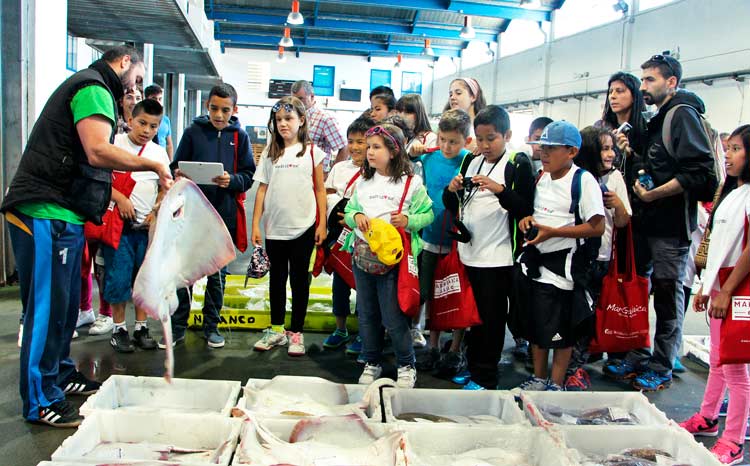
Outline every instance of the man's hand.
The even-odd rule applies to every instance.
[[[634,193],[644,202],[649,203],[655,200],[652,191],[647,190],[642,186],[640,182],[636,181],[634,184],[633,189]]]
[[[542,224],[534,223],[534,226],[537,228],[538,232],[536,236],[533,240],[524,243],[531,246],[539,244],[553,237],[555,229],[551,227]]]
[[[159,183],[163,188],[168,190],[173,185],[174,181],[171,173],[168,166],[161,164],[157,164],[156,169],[153,171],[158,174],[159,178]]]
[[[120,212],[120,215],[123,220],[132,221],[136,221],[136,215],[134,207],[132,203],[129,199],[125,197],[121,197],[120,200],[115,201]]]
[[[222,175],[212,178],[212,182],[222,188],[228,188],[230,181],[231,178],[228,172],[224,171]]]

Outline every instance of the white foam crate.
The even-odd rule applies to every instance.
[[[275,410],[275,406],[261,405],[254,395],[254,391],[261,390],[268,386],[273,381],[280,383],[299,394],[300,406],[295,406],[291,403],[283,407],[284,411],[302,411],[306,409],[302,405],[307,397],[320,404],[323,398],[331,400],[331,404],[326,405],[333,411],[340,411],[336,413],[330,412],[314,412],[309,414],[317,415],[342,414],[349,412],[364,412],[355,406],[361,402],[367,387],[363,385],[353,384],[337,384],[322,378],[299,376],[278,376],[273,379],[262,379],[250,378],[243,389],[243,395],[237,403],[237,407],[251,411],[264,418],[299,419],[303,416],[286,415],[279,411]],[[322,397],[310,396],[316,389],[325,391],[329,396]]]
[[[404,389],[388,387],[382,389],[382,401],[373,396],[370,405],[371,420],[393,423],[398,422],[409,422],[396,419],[400,415],[408,413],[416,413],[447,417],[454,416],[466,417],[473,416],[490,416],[498,419],[498,425],[511,425],[516,424],[529,425],[528,421],[516,403],[514,395],[510,392],[497,390],[475,391],[430,389]],[[379,400],[382,404],[382,410],[376,404]],[[484,423],[485,426],[494,424]]]
[[[417,466],[446,466],[444,461],[426,461],[427,455],[456,455],[480,448],[496,448],[509,452],[517,452],[527,457],[527,462],[521,463],[513,462],[507,466],[577,466],[573,453],[543,429],[526,425],[502,426],[493,426],[470,424],[428,424],[410,423],[388,424],[365,421],[367,425],[378,438],[397,432],[405,432],[407,449],[413,456],[405,463]],[[261,460],[256,456],[241,455],[240,450],[244,447],[246,452],[259,452],[262,448],[252,422],[246,422],[232,465],[239,466],[250,464],[261,466],[273,465],[273,461]],[[266,419],[258,421],[281,440],[288,441],[294,427],[298,421],[282,419]],[[339,464],[332,458],[326,458],[329,462],[320,461],[313,464]]]
[[[75,433],[63,441],[62,445],[52,454],[52,461],[79,462],[83,464],[124,464],[143,461],[159,465],[203,466],[209,464],[228,465],[238,440],[242,422],[237,419],[221,416],[217,414],[205,415],[147,412],[126,412],[110,410],[106,411],[94,411],[84,420]],[[137,444],[143,444],[176,447],[182,449],[208,450],[202,457],[187,459],[178,459],[160,460],[156,449],[146,453],[137,448]],[[122,451],[117,447],[122,444],[131,450]]]
[[[550,392],[522,391],[520,395],[524,411],[532,422],[532,424],[543,426],[553,424],[550,420],[545,418],[539,407],[549,405],[571,410],[583,410],[619,407],[638,417],[639,425],[650,426],[669,426],[675,424],[640,392]],[[636,427],[634,426],[618,426],[622,427]]]
[[[65,462],[51,461],[43,461],[39,463],[38,462],[37,466],[91,466],[91,463],[72,462],[64,461]],[[128,463],[128,465],[124,465],[122,466],[129,466],[129,465],[136,466],[165,466],[163,462],[155,462],[145,461],[147,462]]]
[[[96,394],[90,397],[80,408],[81,415],[86,416],[98,410],[157,411],[163,412],[167,411],[198,414],[215,413],[228,416],[239,395],[241,384],[237,381],[204,380],[196,379],[173,379],[171,384],[160,377],[140,377],[120,375],[113,375],[106,380]]]
[[[674,428],[633,426],[628,428],[616,426],[556,426],[551,429],[551,435],[559,438],[574,454],[573,458],[581,462],[593,456],[600,457],[612,454],[617,454],[627,449],[638,448],[655,448],[668,453],[676,459],[678,463],[694,466],[720,466],[721,464],[703,445],[695,441],[694,437],[685,431]]]

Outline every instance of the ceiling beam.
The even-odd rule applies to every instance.
[[[423,45],[413,45],[402,42],[392,42],[387,44],[347,41],[336,39],[314,38],[308,38],[304,45],[295,44],[293,48],[305,50],[314,49],[325,50],[337,52],[355,52],[359,54],[366,55],[380,52],[385,55],[394,55],[398,53],[409,55],[422,55]],[[277,47],[279,38],[269,36],[241,34],[218,33],[216,39],[227,47],[244,46],[249,49],[256,45],[258,48]],[[436,56],[460,57],[460,47],[432,46]]]
[[[524,8],[510,3],[506,4],[490,4],[467,0],[456,1],[450,0],[411,0],[407,2],[403,0],[317,0],[324,3],[346,4],[379,8],[413,9],[426,11],[453,12],[476,16],[483,16],[496,18],[529,20],[534,21],[550,21],[552,12],[548,9],[540,9]]]
[[[396,35],[412,37],[416,39],[430,38],[463,41],[459,36],[461,26],[452,24],[440,24],[432,23],[428,26],[422,26],[415,22],[415,26],[375,22],[371,19],[360,21],[339,20],[316,18],[313,26],[295,26],[295,30],[301,29],[305,30],[314,29],[342,32]],[[279,14],[265,14],[229,12],[215,9],[210,18],[218,23],[223,23],[253,26],[274,26],[283,27],[286,21],[286,11],[280,10]],[[498,32],[487,29],[475,28],[477,33],[475,39],[484,42],[495,42]]]

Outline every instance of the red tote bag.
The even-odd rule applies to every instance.
[[[719,353],[719,364],[742,364],[750,362],[750,275],[746,275],[733,292],[726,318],[721,322]],[[721,287],[726,282],[735,267],[726,267],[719,270],[718,278]],[[745,234],[743,240],[742,251],[747,247],[749,225],[746,217],[745,222]]]
[[[84,223],[84,236],[87,240],[98,241],[115,249],[118,248],[124,226],[124,221],[121,216],[119,209],[114,201],[110,200],[109,206],[102,218],[102,225],[97,225],[91,222]],[[133,179],[130,172],[116,171],[112,170],[112,188],[129,198],[134,188],[136,183]],[[142,146],[137,155],[141,156],[146,146]]]
[[[482,324],[472,289],[464,267],[460,260],[455,242],[453,242],[450,253],[438,259],[434,277],[434,292],[430,305],[430,314],[428,323],[429,329],[439,331],[466,328]]]
[[[356,289],[352,266],[352,254],[342,249],[348,235],[353,231],[344,225],[341,232],[338,237],[336,242],[332,245],[326,260],[325,268],[328,273],[334,272],[342,278],[351,289]],[[344,197],[362,173],[358,171],[350,180],[344,190]]]
[[[237,208],[236,223],[236,231],[234,241],[236,246],[239,251],[244,252],[247,250],[248,245],[247,222],[245,206],[246,196],[246,192],[235,193],[235,203]],[[234,173],[236,174],[238,170],[238,132],[234,131]]]
[[[398,298],[399,306],[403,313],[410,317],[414,317],[418,314],[420,306],[420,290],[417,263],[411,249],[411,234],[406,232],[404,228],[397,228],[402,239],[404,256],[398,265],[399,270],[398,275]],[[413,176],[409,176],[406,181],[404,191],[398,209],[398,213],[402,212],[403,205]]]
[[[618,272],[617,254],[614,250],[607,275],[603,278],[601,293],[596,308],[596,335],[590,346],[590,352],[626,352],[634,349],[650,347],[648,311],[649,307],[649,287],[647,279],[636,275],[632,235],[632,227],[630,223],[627,228],[627,247],[625,256],[626,264],[626,270],[623,275]],[[613,233],[612,244],[616,244],[616,233]]]

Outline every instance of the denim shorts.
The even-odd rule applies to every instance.
[[[115,249],[106,245],[101,245],[101,251],[105,262],[104,271],[104,298],[111,303],[121,303],[129,301],[132,296],[132,286],[136,276],[144,260],[148,244],[148,230],[135,230],[125,229],[120,240],[119,247]]]

